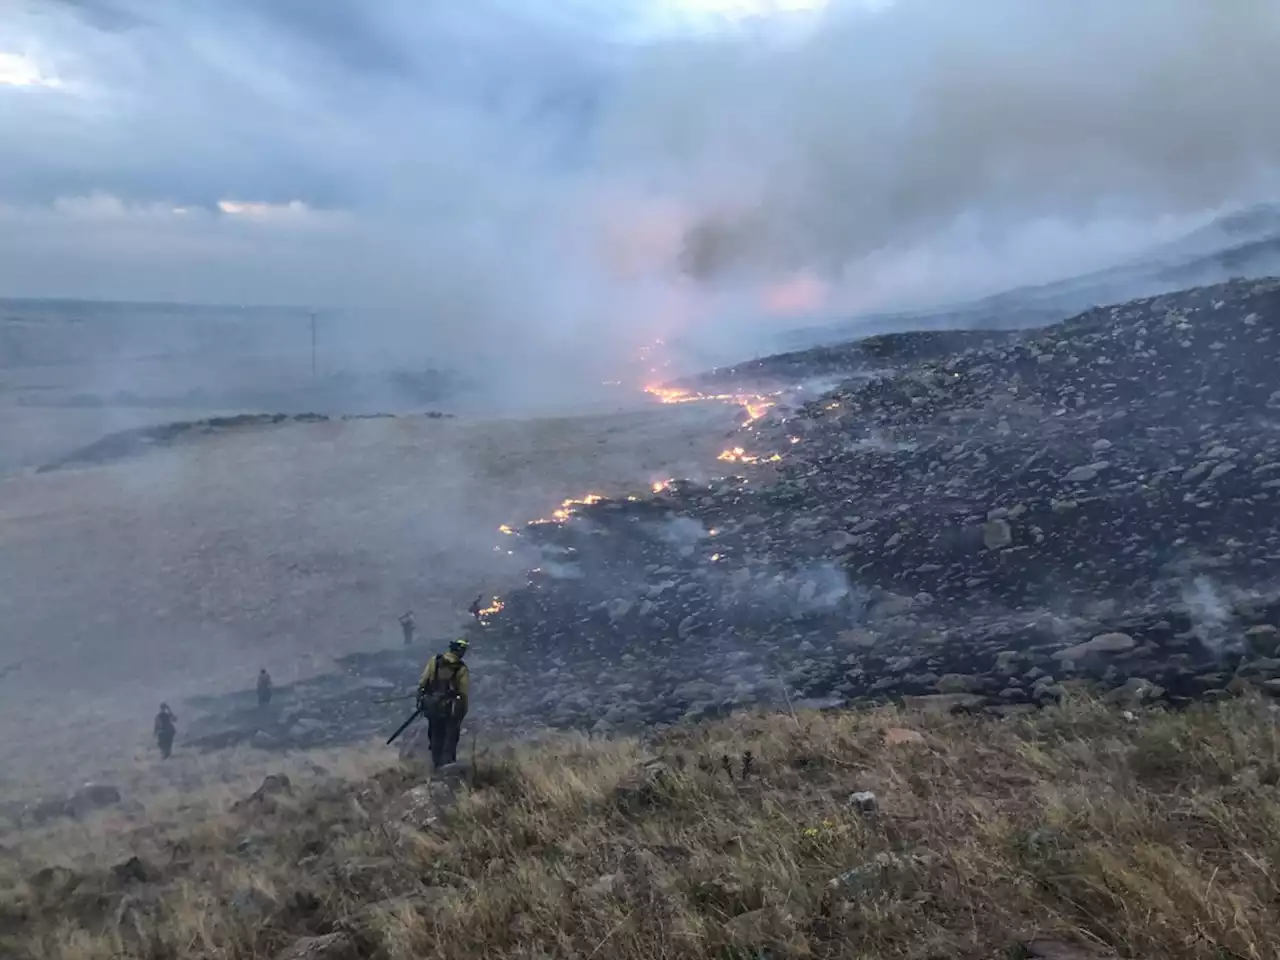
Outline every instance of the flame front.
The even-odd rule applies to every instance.
[[[741,462],[748,463],[755,462],[758,458],[752,455],[747,455],[743,447],[734,447],[723,451],[719,454],[717,459],[728,462]]]
[[[776,400],[765,397],[758,396],[742,402],[748,414],[748,423],[752,422],[764,416],[768,409],[776,404]]]
[[[670,404],[708,401],[729,402],[736,403],[744,408],[748,416],[748,424],[763,417],[770,408],[776,405],[776,394],[770,395],[746,393],[725,393],[709,394],[683,389],[654,384],[645,387],[645,392],[657,398],[661,403]]]
[[[562,523],[568,520],[578,506],[590,506],[605,499],[602,494],[591,493],[582,498],[569,498],[563,501],[560,507],[553,511],[551,517],[532,521],[532,524]]]
[[[478,615],[482,620],[498,613],[503,609],[505,605],[501,598],[495,596],[489,605],[477,611]]]
[[[727,449],[721,452],[717,458],[722,461],[729,462],[749,464],[765,462],[776,462],[782,459],[781,455],[775,453],[769,456],[753,454],[748,454],[742,446]]]

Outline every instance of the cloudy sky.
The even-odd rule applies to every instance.
[[[0,294],[425,308],[433,324],[568,344],[607,332],[814,308],[842,311],[957,295],[1100,264],[1179,230],[1221,207],[1274,195],[1279,156],[1280,8],[1267,0],[1088,0],[1044,4],[1014,0],[294,0],[0,0]]]

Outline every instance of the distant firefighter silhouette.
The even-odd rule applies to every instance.
[[[264,707],[270,704],[273,694],[273,683],[268,671],[264,668],[259,671],[256,687],[258,706]]]
[[[166,702],[162,703],[154,723],[154,732],[163,758],[167,759],[171,756],[172,748],[176,734],[176,717]]]

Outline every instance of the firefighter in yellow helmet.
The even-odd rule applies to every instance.
[[[469,669],[463,661],[469,644],[464,637],[451,642],[447,652],[434,656],[427,664],[420,679],[417,698],[418,709],[428,722],[428,735],[433,767],[438,767],[455,762],[462,722],[468,710],[469,694]]]

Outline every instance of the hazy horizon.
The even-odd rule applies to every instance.
[[[587,384],[649,342],[682,338],[707,355],[750,355],[776,333],[814,320],[960,300],[1109,266],[1202,225],[1224,210],[1276,195],[1280,126],[1269,101],[1279,75],[1280,12],[1259,3],[1210,8],[1194,0],[1139,0],[1122,8],[1092,0],[1062,10],[1003,0],[964,4],[901,0],[578,3],[494,0],[462,7],[424,7],[409,0],[160,4],[154,0],[18,0],[0,45],[0,131],[10,152],[0,176],[0,295],[56,299],[397,312],[405,319],[390,341],[483,353],[495,379]]]

